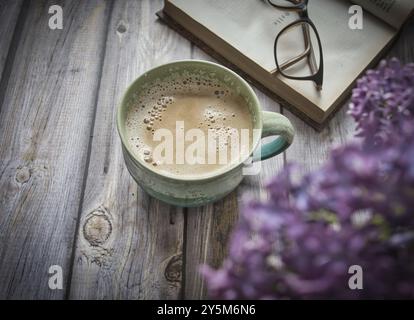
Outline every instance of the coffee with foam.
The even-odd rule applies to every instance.
[[[126,121],[126,135],[130,148],[136,157],[142,159],[145,164],[157,172],[186,177],[209,174],[238,162],[250,153],[253,138],[252,133],[253,123],[246,101],[229,87],[216,79],[207,76],[203,77],[199,75],[187,75],[153,83],[143,90],[129,106]]]

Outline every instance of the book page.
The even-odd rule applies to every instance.
[[[371,14],[364,15],[364,30],[353,30],[349,28],[349,20],[351,16],[349,12],[350,2],[341,0],[315,0],[309,1],[308,12],[319,33],[323,49],[324,67],[324,80],[322,92],[317,90],[313,82],[307,81],[290,80],[278,74],[272,74],[276,67],[274,55],[274,40],[278,33],[289,23],[298,19],[297,13],[276,9],[260,0],[167,0],[173,5],[214,34],[214,38],[192,26],[190,31],[219,53],[226,59],[235,64],[272,91],[277,93],[290,103],[296,106],[301,106],[305,113],[310,113],[311,107],[316,108],[319,115],[326,114],[332,106],[341,96],[345,95],[355,80],[385,48],[396,35],[396,29]],[[303,40],[303,36],[299,36],[290,38],[296,44]],[[276,77],[286,85],[281,88],[275,80]],[[304,103],[297,101],[298,97],[293,92],[303,97]],[[284,48],[287,54],[291,48]],[[224,50],[230,46],[232,50]]]
[[[352,2],[359,5],[364,9],[368,11],[377,17],[386,22],[398,30],[402,25],[408,18],[413,12],[414,8],[414,0],[352,0]]]
[[[237,50],[268,71],[275,69],[274,51],[273,49],[275,38],[284,26],[292,22],[298,18],[297,13],[293,12],[283,11],[275,9],[262,0],[172,0],[173,4],[188,14],[198,22],[206,27],[211,31],[230,44]]]

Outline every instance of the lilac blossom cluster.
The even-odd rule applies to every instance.
[[[328,161],[318,170],[300,178],[296,165],[289,165],[268,184],[269,200],[265,202],[249,202],[243,209],[239,223],[232,235],[229,256],[218,271],[204,265],[202,271],[207,281],[210,297],[224,299],[297,299],[342,298],[346,299],[367,298],[414,298],[414,82],[414,65],[403,66],[395,59],[381,63],[377,70],[369,71],[358,83],[353,92],[350,112],[357,122],[357,135],[363,139],[360,143],[353,143],[332,151]],[[350,277],[349,266],[359,265],[363,271],[363,290],[351,290],[348,283]]]
[[[403,137],[407,135],[406,131],[412,125],[414,109],[414,64],[401,65],[398,59],[394,58],[387,62],[383,60],[377,69],[368,71],[365,76],[358,80],[357,86],[353,91],[349,112],[357,122],[357,135],[363,137],[367,145],[382,145],[392,140],[393,142],[401,136]]]

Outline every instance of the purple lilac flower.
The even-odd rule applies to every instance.
[[[327,162],[318,170],[299,179],[295,165],[289,165],[267,185],[270,198],[267,202],[249,202],[243,209],[240,221],[231,238],[229,256],[218,271],[205,266],[202,271],[207,281],[210,295],[214,298],[230,299],[339,298],[414,298],[414,90],[414,69],[412,65],[401,66],[397,60],[392,60],[388,63],[382,62],[378,70],[370,71],[359,81],[352,98],[351,113],[357,121],[358,135],[363,138],[361,144],[355,143],[333,150]],[[363,290],[350,290],[348,286],[348,268],[353,265],[360,265],[364,271]]]
[[[405,129],[406,125],[412,122],[414,111],[414,65],[413,63],[402,66],[398,59],[394,58],[387,62],[383,60],[377,69],[368,71],[366,75],[357,81],[357,87],[353,90],[352,99],[349,112],[357,122],[357,134],[365,139],[367,144],[381,144],[386,142],[390,139],[394,139],[401,135]]]

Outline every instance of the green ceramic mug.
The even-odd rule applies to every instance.
[[[215,63],[196,60],[182,60],[162,65],[150,70],[135,80],[126,91],[117,112],[117,127],[121,139],[123,153],[127,168],[134,179],[147,193],[160,200],[174,205],[187,207],[200,206],[220,199],[236,188],[243,179],[243,170],[246,161],[250,156],[254,162],[267,159],[281,153],[293,142],[294,130],[289,120],[281,114],[272,112],[262,111],[257,96],[247,82],[234,72],[227,68]],[[254,129],[253,140],[249,156],[220,171],[215,171],[207,176],[199,178],[173,176],[155,171],[142,160],[134,156],[126,138],[125,125],[128,108],[141,91],[148,90],[148,85],[157,80],[169,77],[173,74],[191,74],[198,75],[206,73],[223,83],[245,100],[248,106]],[[279,136],[270,142],[261,145],[261,138],[270,136]]]

